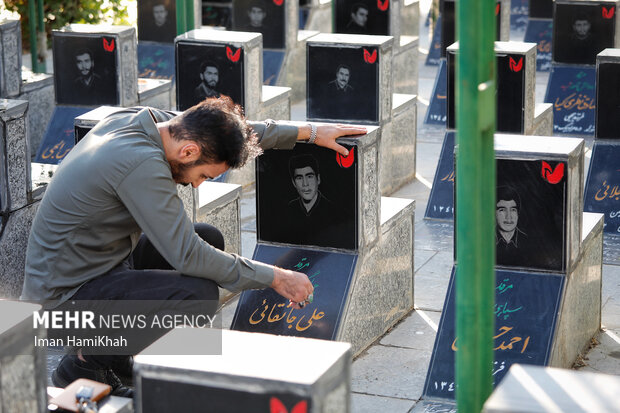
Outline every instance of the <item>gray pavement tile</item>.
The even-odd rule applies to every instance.
[[[604,303],[602,307],[602,318],[601,322],[604,327],[612,329],[620,329],[620,297],[609,297]]]
[[[585,366],[577,369],[583,371],[588,371],[616,375],[620,375],[620,329],[614,330],[607,330],[600,333],[597,338],[599,344],[590,350],[584,359]]]
[[[415,228],[415,249],[423,249],[448,252],[452,255],[453,245],[453,238],[454,226],[452,221],[423,220],[416,223]]]
[[[424,265],[435,255],[438,253],[436,251],[416,249],[414,251],[414,272],[416,272]]]
[[[451,252],[446,252],[440,251],[416,272],[414,282],[414,302],[416,307],[425,310],[442,311],[443,306],[453,263]]]
[[[351,411],[354,413],[375,413],[383,411],[383,412],[396,413],[408,413],[415,403],[415,401],[409,400],[371,395],[356,393],[352,393],[352,402]]]
[[[432,351],[439,322],[441,313],[436,311],[431,311],[417,310],[412,313],[389,333],[380,340],[380,344],[415,349],[425,351]],[[429,319],[432,324],[429,324]]]
[[[426,374],[430,360],[431,352],[379,345],[375,345],[367,350],[366,354],[356,359],[352,366],[352,391],[361,393],[405,399],[416,401],[421,397]]]
[[[603,251],[603,261],[605,264],[620,265],[620,236],[616,236],[607,234],[604,236],[603,243],[604,246]]]
[[[602,285],[602,302],[605,303],[611,297],[620,297],[620,266],[611,265],[607,265],[603,264]]]
[[[234,315],[240,297],[240,293],[235,296],[228,301],[220,308],[216,314],[221,317],[222,323],[222,329],[230,329]]]

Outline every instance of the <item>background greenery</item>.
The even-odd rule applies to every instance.
[[[128,6],[132,3],[135,8],[135,1],[131,2],[124,0],[44,0],[44,9],[45,27],[48,34],[48,43],[51,38],[51,30],[60,28],[70,23],[87,23],[91,24],[102,23],[129,25],[131,24],[128,12]],[[29,50],[30,46],[29,18],[28,1],[38,1],[36,0],[4,0],[7,9],[13,11],[18,12],[21,16],[22,44],[24,50]]]

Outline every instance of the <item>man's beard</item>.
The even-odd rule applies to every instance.
[[[169,163],[170,164],[172,177],[176,184],[180,184],[187,187],[190,183],[185,181],[186,177],[185,174],[188,169],[196,164],[196,161],[189,164],[182,163],[175,161],[170,160]]]
[[[207,83],[207,87],[211,89],[215,89],[215,88],[217,84],[217,82],[215,81],[210,81]]]

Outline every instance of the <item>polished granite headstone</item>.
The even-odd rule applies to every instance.
[[[455,169],[454,155],[455,139],[456,131],[447,131],[443,141],[437,168],[435,174],[425,214],[425,219],[453,220],[454,216],[454,191]]]
[[[431,66],[439,65],[441,61],[442,54],[442,50],[441,46],[442,18],[440,14],[436,19],[432,34],[431,42],[430,42],[428,54],[424,65]]]
[[[145,41],[163,43],[172,43],[177,34],[177,26],[176,5],[173,0],[138,0],[137,5],[138,41]]]
[[[43,139],[36,155],[34,162],[48,164],[59,164],[73,147],[76,141],[73,127],[75,118],[92,110],[92,108],[81,106],[76,107],[70,106],[57,106],[54,111],[52,118],[48,126]]]
[[[581,136],[594,134],[595,128],[595,114],[596,108],[595,95],[596,85],[595,66],[565,65],[552,65],[544,101],[553,105],[553,113],[554,121],[553,130],[554,134],[564,134]]]
[[[429,105],[427,109],[426,115],[424,123],[428,124],[445,125],[447,120],[447,104],[446,100],[447,96],[447,67],[445,58],[441,58],[439,62],[439,67],[435,81]]]
[[[263,47],[266,49],[284,49],[288,46],[292,46],[296,40],[296,34],[298,26],[298,0],[233,0],[233,11],[232,30],[236,31],[262,33]]]
[[[536,45],[532,43],[514,42],[495,42],[494,47],[497,71],[496,80],[496,131],[506,133],[532,133],[532,129],[535,122],[534,118],[535,102],[535,65]],[[460,43],[454,43],[447,50],[447,128],[455,130],[455,66]]]
[[[229,413],[244,411],[310,413],[346,412],[350,410],[350,385],[351,345],[345,343],[294,337],[287,337],[225,330],[199,329],[176,329],[164,336],[144,352],[158,354],[156,348],[174,342],[182,346],[182,340],[198,344],[212,341],[214,335],[219,335],[222,342],[222,351],[221,355],[165,356],[140,354],[136,356],[134,369],[136,386],[135,408],[137,413],[165,411],[196,411],[201,406],[210,411]]]
[[[538,19],[530,18],[527,27],[525,34],[524,41],[538,44],[537,45],[536,52],[536,71],[549,71],[551,68],[551,59],[552,37],[553,19]]]
[[[524,363],[538,365],[547,365],[550,359],[553,339],[559,313],[565,277],[560,274],[534,274],[526,272],[495,270],[495,303],[494,307],[495,323],[493,347],[494,357],[492,372],[493,384],[497,385],[504,377],[511,365],[518,363]],[[456,308],[455,301],[456,289],[455,278],[458,274],[458,267],[453,267],[446,297],[423,392],[423,398],[455,399],[455,353],[460,346],[456,332]]]
[[[72,24],[60,30],[53,31],[53,44],[56,102],[60,105],[78,105],[91,106],[108,105],[131,106],[138,102],[138,80],[136,56],[136,36],[134,28],[126,26],[101,26],[81,24]]]
[[[587,0],[583,1],[567,0],[557,0],[553,3],[554,7],[553,16],[554,21],[553,30],[553,63],[565,64],[594,65],[596,61],[596,55],[606,48],[615,47],[620,39],[620,27],[618,27],[617,0],[613,1]]]
[[[145,42],[140,42],[137,49],[138,57],[138,74],[139,78],[144,78],[165,79],[175,81],[175,71],[174,48],[174,44],[165,44]]]
[[[584,211],[604,213],[605,217],[604,233],[620,236],[620,180],[618,160],[620,156],[620,134],[615,125],[620,113],[619,108],[620,97],[618,95],[618,78],[620,67],[620,49],[606,49],[597,55],[596,75],[597,79],[595,139],[590,162],[584,193]]]
[[[393,37],[337,34],[320,34],[307,41],[307,105],[306,116],[308,120],[325,121],[340,121],[373,124],[378,125],[390,120],[392,104],[392,85],[391,66],[393,42]]]
[[[529,6],[529,1],[525,0],[511,0],[510,5],[511,9],[510,18],[510,25],[511,31],[522,33],[526,30],[526,28],[528,21]]]
[[[553,0],[531,0],[529,3],[529,17],[531,18],[548,19],[552,19],[553,15]]]
[[[232,23],[232,0],[214,0],[212,1],[203,1],[201,9],[201,22],[203,26],[208,26],[221,27],[231,31]]]

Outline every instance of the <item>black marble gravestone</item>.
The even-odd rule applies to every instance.
[[[169,44],[145,42],[138,43],[138,74],[139,78],[144,78],[165,79],[174,81],[175,77],[175,49],[173,44]]]
[[[600,139],[620,139],[620,131],[618,127],[618,121],[620,118],[620,52],[616,49],[610,49],[601,54],[597,60],[596,75],[596,109],[595,138]]]
[[[345,45],[341,47],[327,46],[318,44],[308,44],[307,49],[307,118],[313,120],[354,121],[360,123],[379,124],[379,72],[380,58],[377,46]]]
[[[526,57],[522,54],[509,54],[496,52],[497,71],[496,82],[496,110],[496,132],[524,133],[525,93]],[[448,77],[447,86],[447,128],[456,129],[455,96],[455,64],[457,51],[448,49],[447,58]]]
[[[438,16],[433,29],[432,38],[429,46],[429,50],[425,64],[429,66],[439,65],[442,56],[441,41],[441,30],[442,20],[441,16],[442,15]]]
[[[595,97],[595,87],[596,83],[595,66],[579,66],[553,65],[551,71],[544,101],[553,104],[554,121],[553,132],[560,134],[569,134],[590,135],[594,134],[596,102]]]
[[[447,95],[447,77],[446,58],[440,59],[440,64],[429,104],[424,122],[427,124],[445,125],[447,118],[447,105],[446,101]]]
[[[590,162],[584,195],[584,211],[589,212],[596,212],[604,214],[604,232],[611,234],[620,235],[620,141],[595,141]]]
[[[529,17],[531,18],[548,19],[552,19],[553,15],[553,0],[529,0]]]
[[[177,101],[177,110],[185,110],[208,97],[219,97],[223,95],[229,96],[236,103],[244,106],[244,52],[242,48],[236,48],[235,46],[218,43],[205,43],[187,42],[180,40],[175,45]]]
[[[497,159],[496,222],[496,267],[562,272],[566,270],[567,186],[567,175],[568,168],[566,162],[534,160]]]
[[[390,35],[390,0],[336,0],[335,5],[334,28],[335,33],[359,34],[378,35]]]
[[[137,19],[138,27],[138,39],[141,41],[149,41],[163,43],[172,43],[177,34],[176,25],[176,5],[175,0],[139,0],[137,5],[138,13]]]
[[[525,31],[528,21],[528,14],[529,10],[528,5],[528,0],[511,0],[510,5],[511,9],[510,18],[510,25],[511,31],[521,32]]]
[[[227,29],[231,29],[232,25],[232,1],[228,0],[211,0],[209,1],[203,1],[201,10],[202,14],[202,25],[207,26],[215,26],[224,27]]]
[[[115,36],[102,34],[82,34],[77,36],[69,32],[58,32],[54,31],[52,39],[53,43],[56,103],[60,105],[118,105],[120,100],[117,79],[121,74],[117,72],[119,65],[117,61],[117,54],[118,40]]]
[[[299,143],[291,151],[267,151],[257,159],[257,237],[259,242],[273,242],[288,244],[356,250],[358,237],[356,225],[358,210],[357,170],[358,166],[355,146],[346,146],[350,151],[349,158],[344,158],[331,150],[313,145]]]
[[[535,274],[524,272],[496,270],[495,307],[494,363],[492,368],[493,384],[497,385],[502,379],[511,365],[516,363],[540,365],[546,365],[550,359],[552,342],[554,336],[565,277],[558,274]],[[423,398],[455,399],[455,352],[458,351],[459,343],[456,334],[455,278],[459,268],[453,267],[447,294],[424,387]]]
[[[552,47],[552,35],[553,21],[550,19],[530,19],[525,34],[524,41],[538,44],[537,45],[536,52],[536,65],[537,71],[550,71],[552,59],[551,53]]]
[[[563,1],[554,3],[553,50],[553,61],[557,63],[588,65],[594,65],[596,61],[596,55],[604,49],[614,47],[616,28],[616,2],[575,2]]]
[[[230,328],[236,330],[331,340],[335,339],[343,316],[351,282],[357,260],[357,254],[341,252],[316,250],[299,247],[258,244],[254,254],[253,259],[283,268],[305,273],[314,286],[314,301],[301,309],[287,308],[288,301],[270,288],[263,290],[249,290],[242,293]]]
[[[74,128],[74,119],[79,116],[91,110],[93,108],[85,107],[57,106],[48,125],[40,146],[35,157],[35,162],[39,163],[54,164],[59,164],[73,147],[75,143]]]
[[[441,56],[446,57],[446,48],[448,47],[456,41],[456,27],[455,23],[456,17],[456,0],[443,0],[441,3],[441,14],[442,18],[441,31]],[[500,40],[501,26],[501,0],[496,0],[494,5],[495,9],[496,22],[496,40]]]
[[[255,32],[260,32],[263,36],[263,48],[268,49],[284,49],[286,44],[285,33],[286,24],[285,1],[298,1],[296,0],[233,0],[233,14],[232,29],[236,31]]]
[[[448,131],[445,135],[437,168],[435,174],[432,187],[431,192],[425,213],[425,218],[432,219],[439,219],[452,220],[454,217],[454,191],[455,169],[454,155],[455,139],[456,132],[452,131]]]

